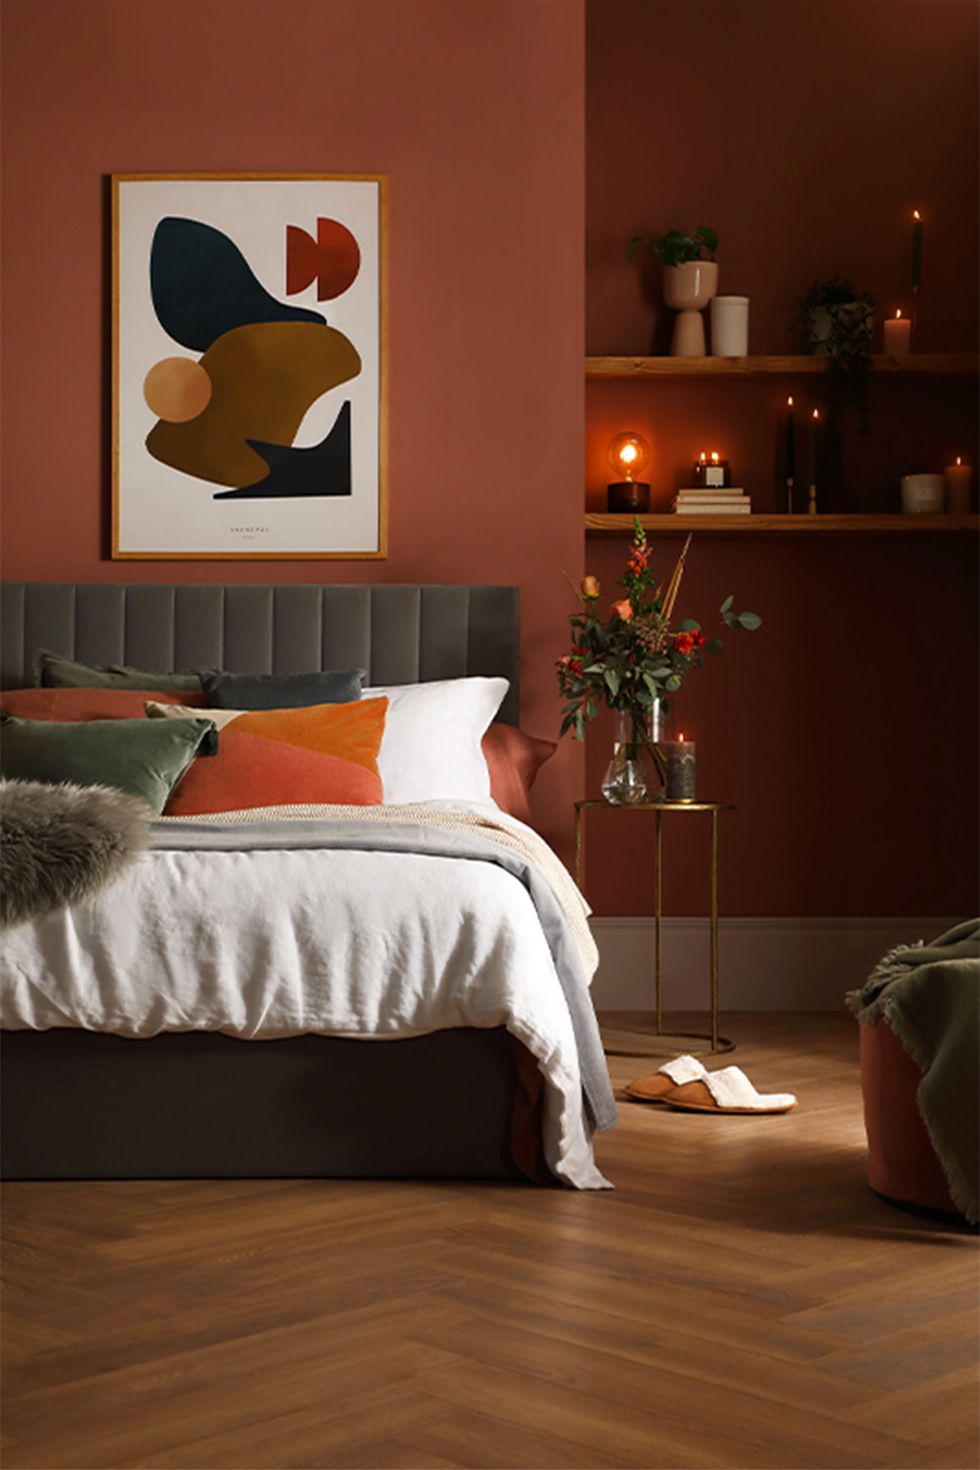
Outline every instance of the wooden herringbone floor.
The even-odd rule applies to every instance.
[[[622,1126],[598,1145],[616,1193],[580,1194],[503,1186],[307,1182],[18,1184],[5,1189],[4,1465],[14,1467],[517,1467],[808,1467],[976,1467],[976,1237],[893,1210],[866,1190],[854,1027],[847,1017],[746,1017],[725,1019],[741,1043],[734,1057],[762,1088],[796,1090],[801,1106],[792,1117],[719,1119],[624,1105]],[[614,1059],[616,1081],[636,1073],[636,1064]]]

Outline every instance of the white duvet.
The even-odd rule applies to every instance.
[[[451,1027],[504,1025],[535,1057],[545,1082],[544,1146],[549,1165],[560,1178],[580,1188],[603,1187],[606,1182],[595,1166],[583,1104],[576,1044],[568,1009],[537,914],[523,883],[494,864],[416,854],[330,850],[160,851],[146,852],[127,874],[89,903],[61,909],[5,932],[2,957],[3,1023],[8,1029],[76,1027],[140,1038],[166,1031],[213,1030],[244,1038],[272,1038],[308,1032],[374,1040],[395,1040]]]

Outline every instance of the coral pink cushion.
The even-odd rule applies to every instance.
[[[33,687],[0,693],[0,709],[13,717],[58,722],[80,722],[118,718],[125,719],[145,717],[145,703],[149,701],[200,708],[204,705],[205,695],[185,691],[163,691],[123,689]]]
[[[526,823],[530,823],[530,792],[540,768],[555,754],[557,742],[535,738],[514,727],[499,722],[491,725],[483,738],[482,747],[489,771],[492,798],[501,809]]]

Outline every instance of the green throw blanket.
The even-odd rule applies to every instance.
[[[978,1173],[980,1169],[980,959],[980,920],[958,925],[927,945],[900,946],[887,953],[860,990],[848,993],[847,1003],[863,1025],[885,1020],[924,1073],[917,1094],[918,1106],[949,1185],[951,1197],[970,1223],[978,1223]]]

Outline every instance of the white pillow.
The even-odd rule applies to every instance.
[[[363,698],[387,696],[389,704],[378,762],[386,805],[445,799],[488,803],[491,799],[489,772],[480,742],[508,692],[509,681],[503,678],[473,677],[395,686],[364,688]]]

